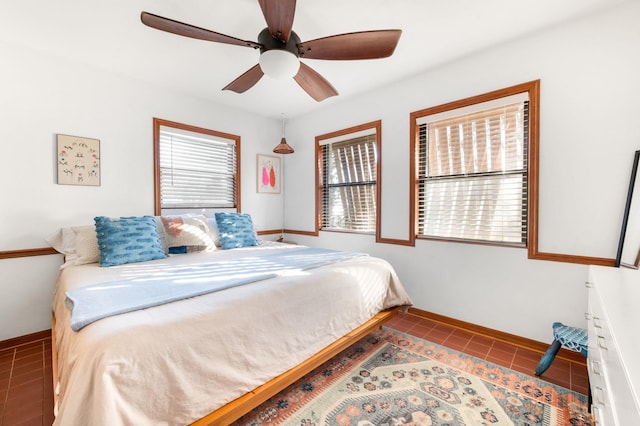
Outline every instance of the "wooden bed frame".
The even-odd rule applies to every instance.
[[[383,310],[360,326],[334,342],[300,364],[251,391],[194,422],[192,426],[218,425],[223,426],[228,425],[242,416],[294,382],[333,357],[369,333],[394,317],[401,311],[402,307]],[[54,405],[57,401],[56,386],[58,382],[57,348],[55,334],[55,327],[56,323],[55,316],[52,316],[52,359],[54,398]]]

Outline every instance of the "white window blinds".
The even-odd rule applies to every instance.
[[[235,141],[169,127],[161,126],[159,143],[160,171],[160,195],[162,208],[211,208],[236,207],[236,150]]]
[[[453,115],[432,121],[423,119],[419,126],[418,209],[418,234],[424,236],[517,244],[525,245],[527,236],[527,187],[528,101],[524,100],[461,115]]]
[[[342,230],[366,232],[375,232],[376,220],[377,153],[376,135],[372,134],[340,142],[329,143],[322,146],[323,152],[323,205],[322,228],[332,230]]]

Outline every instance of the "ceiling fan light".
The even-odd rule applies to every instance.
[[[294,149],[289,145],[287,143],[285,138],[283,137],[281,140],[280,144],[277,145],[273,150],[274,153],[283,154],[289,154],[294,153]]]
[[[265,75],[278,79],[282,79],[294,77],[297,73],[300,66],[299,59],[292,53],[286,50],[273,49],[264,52],[260,55],[259,62],[261,68]]]

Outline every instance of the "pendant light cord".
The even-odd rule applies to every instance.
[[[284,113],[281,114],[282,128],[282,137],[285,138],[285,128]]]

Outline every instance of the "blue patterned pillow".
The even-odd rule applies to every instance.
[[[223,249],[228,249],[252,246],[257,246],[258,243],[250,214],[215,212],[215,218],[218,229],[221,247]]]
[[[159,238],[156,219],[152,216],[134,217],[126,217],[115,219],[102,216],[94,217],[100,255],[100,266],[111,266],[157,259],[165,258],[166,256]]]

